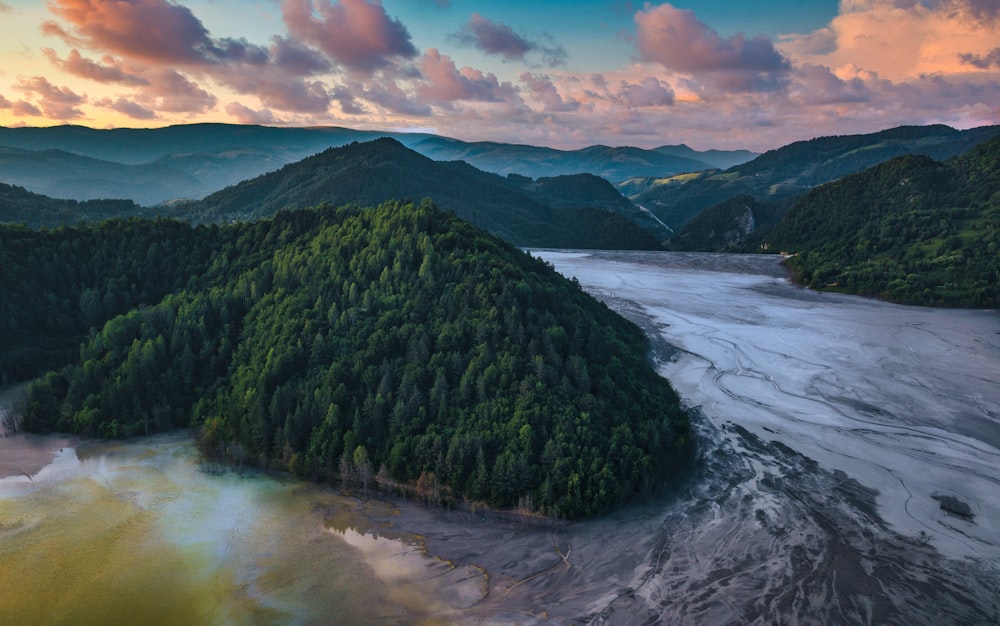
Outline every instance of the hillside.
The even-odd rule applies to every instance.
[[[648,209],[674,230],[678,230],[690,219],[703,210],[737,196],[748,195],[759,203],[769,205],[769,210],[780,214],[789,208],[795,199],[816,186],[865,169],[904,154],[920,154],[939,160],[952,158],[987,140],[1000,134],[1000,125],[960,131],[941,125],[920,127],[902,127],[871,134],[827,137],[794,143],[766,153],[750,161],[722,171],[714,170],[697,174],[629,182],[622,189],[632,200]]]
[[[321,203],[371,205],[394,199],[418,199],[429,197],[440,207],[518,245],[531,246],[634,249],[659,249],[658,240],[628,219],[634,208],[604,180],[591,176],[573,197],[552,190],[566,188],[556,180],[527,181],[521,177],[506,178],[483,172],[464,162],[446,163],[434,161],[408,149],[394,139],[384,138],[374,141],[335,148],[224,190],[195,203],[173,206],[171,214],[200,223],[258,219],[272,215],[280,209],[302,207]]]
[[[320,209],[281,213],[268,221],[196,228],[173,221],[121,221],[41,232],[0,226],[6,281],[21,288],[26,298],[4,300],[17,319],[63,317],[85,341],[70,364],[31,385],[25,426],[109,437],[130,436],[192,425],[199,429],[203,448],[232,461],[288,469],[303,477],[326,479],[338,477],[367,487],[375,477],[416,486],[431,499],[466,497],[500,507],[525,506],[555,516],[576,517],[600,512],[669,479],[687,458],[688,422],[671,387],[648,366],[643,333],[543,263],[460,220],[430,207],[391,203],[375,209]],[[0,363],[16,363],[19,346],[6,346]],[[33,337],[9,337],[4,340],[33,345]]]
[[[141,214],[143,209],[130,200],[92,200],[79,202],[75,200],[60,200],[29,192],[23,188],[0,183],[0,223],[23,224],[31,228],[52,227],[86,221],[97,221],[118,217],[128,217]]]
[[[995,138],[944,164],[923,156],[904,156],[818,188],[803,197],[763,241],[772,251],[783,250],[797,254],[787,262],[802,283],[818,289],[828,289],[879,297],[908,304],[969,307],[1000,307],[1000,138]]]
[[[753,238],[756,233],[768,230],[775,225],[782,215],[775,205],[760,202],[748,195],[739,195],[731,198],[703,210],[683,224],[672,236],[669,241],[670,250],[691,251],[716,251],[720,252],[743,251],[747,240]]]

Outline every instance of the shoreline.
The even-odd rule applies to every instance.
[[[26,476],[29,480],[45,467],[52,463],[57,453],[62,449],[76,446],[79,442],[78,438],[62,435],[40,435],[17,432],[7,433],[7,418],[15,409],[27,388],[29,383],[23,383],[0,389],[0,479],[16,476]]]

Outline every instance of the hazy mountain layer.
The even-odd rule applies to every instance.
[[[504,175],[514,173],[535,178],[568,174],[589,173],[615,181],[637,176],[658,176],[730,165],[755,156],[745,151],[717,151],[697,152],[685,146],[666,146],[653,150],[596,146],[570,152],[542,147],[488,142],[471,143],[427,134],[355,130],[337,127],[289,128],[220,124],[193,124],[154,129],[122,129],[100,130],[79,126],[40,128],[0,128],[0,146],[35,152],[55,150],[104,161],[97,176],[65,177],[67,155],[57,160],[53,154],[35,155],[30,174],[0,167],[0,182],[22,186],[33,192],[79,200],[101,198],[130,198],[144,205],[179,199],[198,199],[232,184],[272,171],[332,147],[390,136],[428,157],[441,161],[466,160],[480,169]],[[137,187],[133,169],[126,166],[143,166],[150,177],[145,187]],[[81,160],[72,167],[86,169],[88,161]],[[159,187],[157,179],[171,184]],[[188,176],[187,180],[178,179],[179,173]],[[74,179],[88,184],[73,184]]]

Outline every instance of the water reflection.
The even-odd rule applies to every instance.
[[[391,532],[392,506],[376,502],[365,504],[318,487],[261,476],[213,475],[200,471],[192,445],[184,437],[167,436],[126,444],[90,444],[57,452],[54,461],[32,477],[17,475],[0,479],[0,605],[12,623],[437,623],[482,596],[482,575],[425,556],[418,539]]]

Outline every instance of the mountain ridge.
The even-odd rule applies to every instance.
[[[768,151],[752,160],[725,170],[714,170],[655,181],[644,190],[633,181],[631,199],[650,210],[670,227],[677,230],[699,212],[735,196],[749,195],[759,202],[779,205],[778,210],[788,209],[789,202],[813,187],[862,170],[902,154],[922,154],[941,160],[951,158],[1000,133],[1000,126],[986,126],[962,131],[943,125],[901,126],[873,133],[857,135],[835,135],[796,142]]]
[[[1000,179],[1000,135],[948,161],[938,161],[923,155],[904,155],[839,180],[820,186],[801,198],[763,240],[762,246],[795,254],[787,262],[799,282],[814,288],[868,295],[908,304],[968,307],[1000,307]]]
[[[589,173],[607,178],[620,176],[653,175],[710,167],[720,157],[717,151],[705,152],[707,161],[698,161],[696,152],[678,157],[651,150],[634,149],[634,157],[627,166],[615,161],[615,148],[569,151],[529,145],[494,142],[468,142],[432,134],[353,129],[342,127],[281,127],[212,123],[202,123],[150,129],[97,129],[76,125],[45,127],[0,128],[0,146],[36,151],[57,149],[126,166],[163,166],[167,173],[178,170],[194,178],[188,185],[178,187],[173,195],[161,194],[141,203],[149,204],[180,199],[197,199],[242,180],[246,180],[330,148],[381,137],[391,137],[437,161],[466,160],[480,169],[504,175],[514,173],[534,178],[566,174]],[[0,182],[22,186],[36,193],[79,200],[122,196],[113,192],[129,183],[129,175],[125,172],[103,186],[65,195],[44,184],[44,175],[38,180],[28,181],[7,176],[0,169]],[[113,178],[116,169],[106,165],[103,178]],[[235,151],[242,151],[242,161],[225,155]],[[728,158],[740,158],[743,152],[734,151]]]

